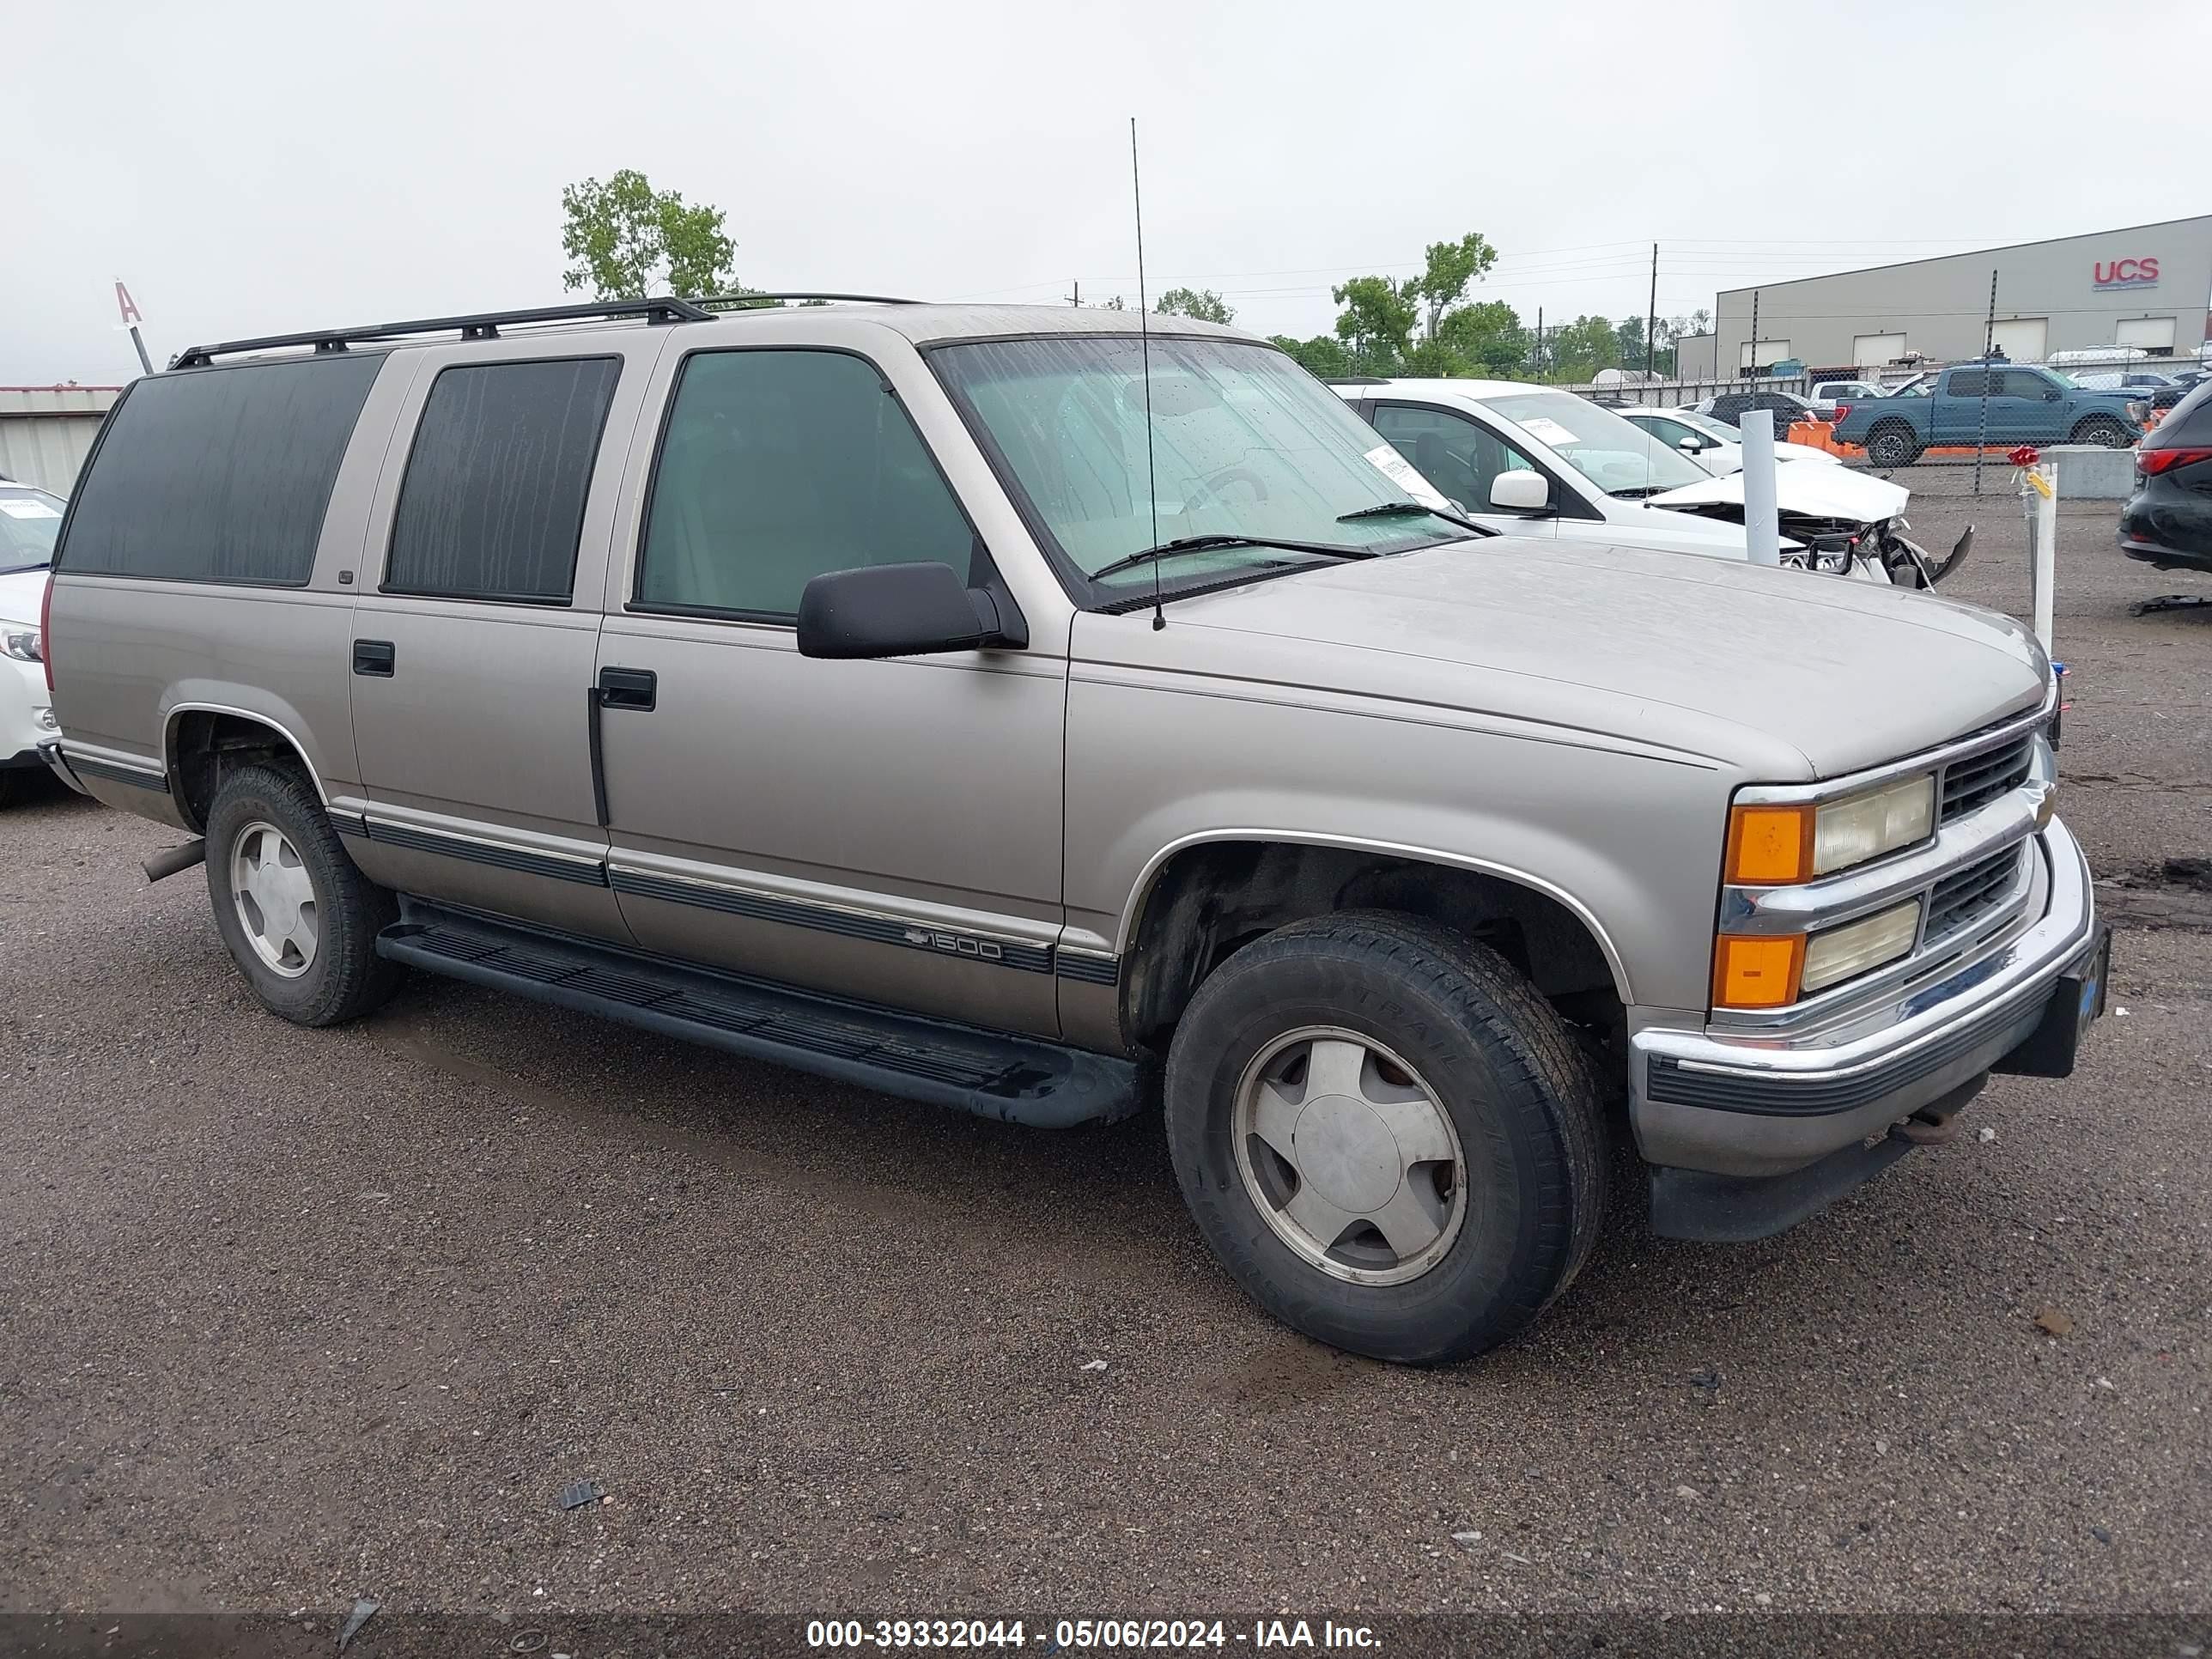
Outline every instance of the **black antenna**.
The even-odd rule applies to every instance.
[[[1141,217],[1141,191],[1139,169],[1136,118],[1131,117],[1132,166],[1139,301],[1140,341],[1145,402],[1147,457],[1147,491],[1151,507],[1151,547],[1159,545],[1151,398],[1147,301],[1145,281]],[[1152,625],[1156,631],[1165,628],[1161,602],[1160,560],[1156,556],[1152,562],[1154,578],[1154,614]]]

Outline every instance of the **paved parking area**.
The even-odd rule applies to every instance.
[[[2129,617],[2130,599],[2191,585],[2122,561],[2104,507],[2064,517],[2058,653],[2075,667],[2061,807],[2086,839],[2119,924],[2112,1007],[2069,1084],[1998,1080],[1968,1113],[1969,1131],[1778,1240],[1730,1249],[1654,1243],[1625,1203],[1577,1291],[1528,1338],[1470,1368],[1421,1374],[1341,1358],[1273,1326],[1214,1272],[1185,1218],[1153,1123],[1053,1136],[956,1117],[446,983],[421,981],[361,1028],[307,1033],[261,1013],[227,963],[196,874],[148,889],[136,863],[173,836],[58,794],[0,817],[0,1608],[435,1608],[1122,1613],[1618,1607],[2203,1609],[2212,1603],[2211,874],[2212,814],[2212,614]],[[1916,520],[1931,545],[1984,522],[1966,597],[2025,608],[2018,507],[1929,493]],[[562,1487],[596,1479],[606,1501],[564,1513]]]

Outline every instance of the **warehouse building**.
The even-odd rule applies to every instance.
[[[2045,362],[2056,353],[2136,345],[2155,356],[2193,356],[2207,337],[2208,308],[2212,307],[2212,215],[1729,290],[1716,298],[1714,332],[1682,340],[1683,373],[1726,375],[1793,361],[1814,371],[1872,369],[1917,360],[1947,362],[1981,356],[1989,339],[2014,362]]]
[[[64,495],[70,493],[108,410],[121,395],[121,386],[72,384],[48,386],[0,386],[0,477]]]

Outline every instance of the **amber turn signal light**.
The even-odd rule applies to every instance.
[[[1815,809],[1809,805],[1738,805],[1731,810],[1727,844],[1725,879],[1732,885],[1755,885],[1790,884],[1808,879],[1813,875]]]
[[[1717,1008],[1762,1009],[1785,1006],[1797,1000],[1807,941],[1803,935],[1723,935],[1716,939],[1712,999]]]

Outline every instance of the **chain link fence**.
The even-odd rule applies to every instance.
[[[2043,362],[2017,361],[1997,353],[1960,362],[1914,362],[1723,379],[1662,380],[1624,373],[1563,388],[1614,408],[1689,409],[1733,427],[1753,408],[1773,410],[1777,438],[1828,451],[1845,464],[1893,477],[1923,493],[1977,496],[2013,490],[2008,455],[2024,445],[2044,450],[2068,444],[2108,449],[2130,448],[2199,380],[2212,374],[2212,343],[2193,355],[2154,354],[2136,347],[2091,348],[2056,353]]]

